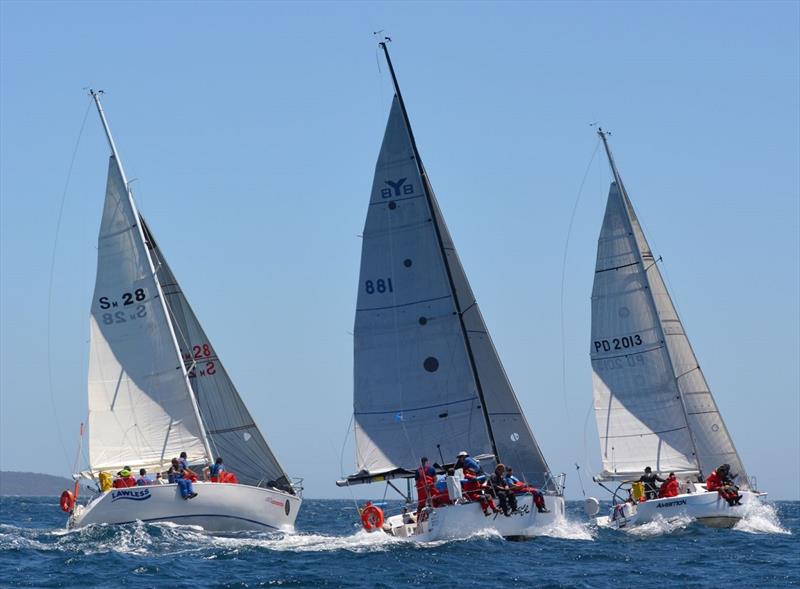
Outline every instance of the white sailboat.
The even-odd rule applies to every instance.
[[[592,339],[591,348],[594,406],[600,442],[603,470],[594,480],[612,492],[615,500],[610,515],[597,518],[600,524],[621,527],[649,522],[658,517],[666,519],[687,516],[711,526],[726,527],[734,525],[744,514],[747,505],[762,496],[747,475],[690,344],[621,179],[603,129],[599,130],[613,175],[599,241],[592,298]],[[679,482],[679,495],[660,499],[640,500],[641,488],[636,484],[630,498],[631,483],[638,480],[648,465],[663,478],[673,471]],[[729,464],[741,496],[740,505],[730,505],[715,491],[706,490],[705,479],[721,464]],[[597,515],[599,507],[594,499],[587,506],[588,515]],[[606,483],[618,485],[614,488],[605,487]]]
[[[478,502],[458,499],[458,490],[452,490],[453,504],[436,507],[428,503],[417,522],[407,513],[385,517],[373,508],[361,514],[366,527],[376,527],[390,534],[422,541],[464,537],[482,530],[493,530],[506,537],[532,537],[564,516],[563,475],[554,478],[534,438],[495,349],[432,190],[413,135],[386,43],[380,43],[392,76],[395,92],[376,169],[364,231],[354,334],[354,414],[357,473],[337,482],[339,486],[384,482],[404,496],[409,512],[418,508],[411,495],[411,481],[423,455],[444,464],[454,461],[458,452],[467,451],[482,458],[482,468],[489,474],[501,460],[514,467],[516,475],[544,492],[548,513],[536,511],[531,493],[518,496],[519,509],[510,515],[485,516]],[[395,479],[407,479],[406,493],[393,485]]]
[[[69,490],[62,495],[62,508],[69,513],[69,528],[96,523],[120,524],[135,521],[163,521],[200,526],[209,531],[254,530],[291,530],[301,504],[301,481],[291,482],[261,434],[187,301],[154,238],[137,209],[100,101],[100,92],[91,92],[111,149],[106,194],[98,242],[98,265],[90,318],[89,405],[89,468],[80,476],[97,481],[101,472],[114,473],[127,466],[152,473],[166,471],[174,457],[185,450],[189,463],[199,469],[222,456],[227,469],[237,476],[239,484],[195,482],[196,498],[182,499],[176,484],[151,485],[103,491],[83,506]]]

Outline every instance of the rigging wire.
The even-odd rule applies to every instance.
[[[345,449],[354,421],[354,414],[352,414],[342,443],[340,454],[340,475],[343,480],[347,480],[346,477],[343,466],[343,458]],[[357,513],[360,515],[361,511],[359,507],[358,502],[348,481],[347,488]]]
[[[588,175],[600,145],[599,137],[585,171],[571,212],[565,244],[562,264],[560,306],[561,340],[562,387],[562,395],[568,422],[570,422],[570,414],[567,401],[566,384],[566,347],[565,324],[565,300],[566,270],[569,245],[574,221]]]
[[[598,138],[591,156],[584,173],[574,202],[569,221],[562,262],[560,305],[561,356],[562,372],[562,396],[568,424],[571,430],[571,420],[567,396],[566,353],[565,312],[566,269],[572,229],[584,188],[595,158],[600,146],[601,140]],[[578,463],[575,463],[583,495],[585,496],[585,492]],[[584,421],[584,454],[586,454],[586,426]]]
[[[63,433],[59,419],[54,395],[53,380],[51,343],[52,337],[52,307],[54,278],[59,236],[66,199],[73,170],[80,143],[93,101],[89,98],[73,150],[60,200],[50,266],[48,290],[47,321],[47,369],[49,397],[60,445],[65,459],[65,464],[69,464],[69,457],[66,450]]]

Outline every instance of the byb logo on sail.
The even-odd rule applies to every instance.
[[[126,489],[122,490],[118,490],[112,491],[112,502],[124,499],[138,501],[142,501],[151,498],[151,494],[149,489]]]
[[[410,195],[414,193],[413,184],[410,183],[406,184],[407,178],[400,178],[399,180],[395,181],[388,180],[384,183],[390,187],[381,189],[381,198],[390,198],[393,196]]]

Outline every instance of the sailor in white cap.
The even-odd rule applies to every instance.
[[[454,469],[463,469],[466,471],[471,471],[473,474],[477,474],[481,472],[481,468],[479,464],[475,459],[471,457],[467,451],[462,451],[457,454],[457,460],[454,466]]]

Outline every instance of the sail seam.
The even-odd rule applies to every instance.
[[[624,438],[635,437],[640,437],[656,435],[689,429],[687,425],[682,427],[667,430],[657,431],[642,433],[622,435],[608,436],[599,436],[603,439],[609,440],[610,439]]]
[[[410,306],[427,302],[430,302],[452,298],[452,295],[444,295],[444,296],[428,299],[424,299],[412,302],[397,305],[393,305],[378,307],[356,309],[356,312],[383,310],[403,307]]]
[[[630,353],[611,356],[606,356],[592,357],[591,360],[593,362],[602,360],[613,359],[623,357],[635,356],[659,350],[665,347],[664,344],[658,346],[647,350],[643,350],[639,352],[634,352]]]
[[[626,264],[619,266],[608,268],[600,270],[596,270],[595,274],[597,274],[614,270],[616,270],[640,264],[640,263],[641,262],[637,261],[632,263]]]
[[[382,201],[374,202],[369,205],[370,206],[385,204],[390,201],[396,202],[400,202],[420,198],[424,198],[425,194],[416,195],[400,198],[393,198]]]
[[[464,403],[470,401],[479,400],[477,396],[467,398],[438,404],[408,409],[395,409],[383,411],[377,411],[361,412],[355,411],[353,415],[375,415],[395,413],[404,413],[420,411],[428,409],[447,406]]]

